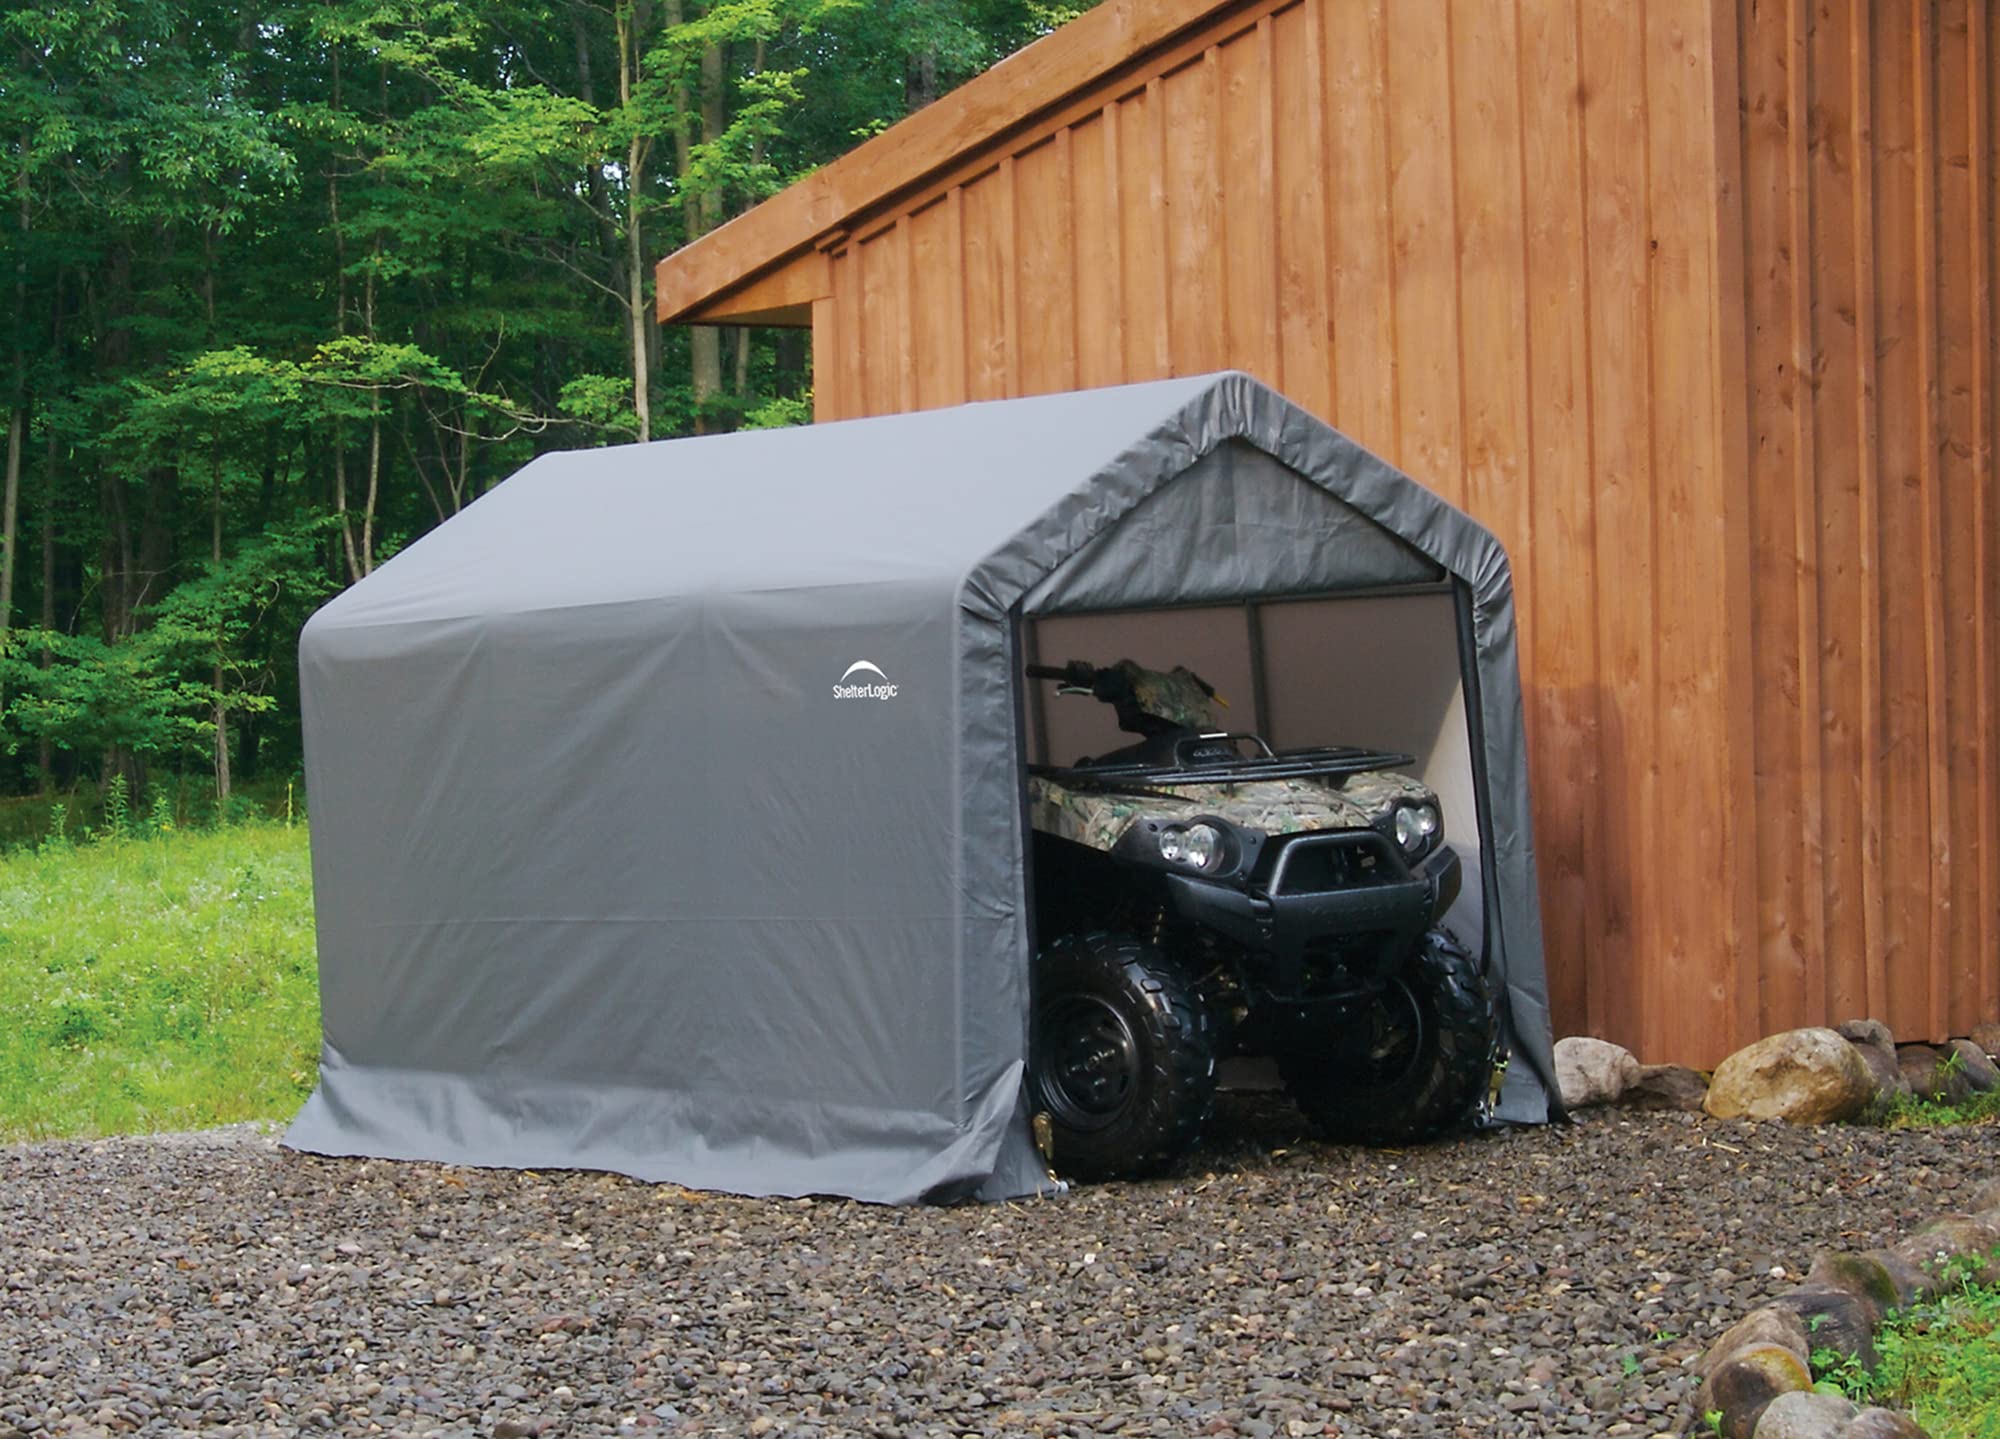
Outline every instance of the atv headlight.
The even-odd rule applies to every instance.
[[[1160,831],[1157,841],[1161,857],[1171,863],[1203,871],[1211,871],[1220,866],[1225,850],[1224,835],[1214,826],[1207,823],[1197,823],[1186,827],[1170,826]]]
[[[1183,862],[1205,871],[1214,868],[1220,857],[1222,849],[1222,837],[1214,827],[1207,824],[1195,824],[1186,829],[1183,840]]]
[[[1394,817],[1394,830],[1397,845],[1408,854],[1414,855],[1424,851],[1441,827],[1441,814],[1434,804],[1419,803],[1398,807]]]

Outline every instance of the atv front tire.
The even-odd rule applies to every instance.
[[[1479,964],[1461,943],[1440,928],[1427,932],[1414,954],[1374,1001],[1348,1024],[1296,1044],[1279,1056],[1281,1072],[1300,1110],[1330,1139],[1363,1143],[1402,1143],[1429,1137],[1467,1120],[1487,1088],[1494,1056],[1495,1020]]]
[[[1049,1116],[1051,1163],[1060,1174],[1083,1180],[1141,1176],[1166,1166],[1194,1141],[1213,1106],[1217,1042],[1209,1013],[1186,973],[1158,950],[1130,936],[1096,933],[1062,937],[1036,956],[1029,1089],[1031,1106]]]

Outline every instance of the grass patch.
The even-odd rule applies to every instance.
[[[1882,1122],[1889,1128],[1926,1128],[1970,1124],[1990,1124],[2000,1121],[2000,1089],[1977,1094],[1958,1105],[1911,1095],[1899,1096],[1889,1107]]]
[[[304,825],[260,819],[208,831],[147,827],[137,818],[127,832],[80,845],[46,837],[39,847],[0,854],[0,1138],[64,1137],[196,1127],[292,1114],[313,1085],[320,1038],[307,832]]]
[[[1858,1404],[1879,1404],[1909,1410],[1934,1439],[1989,1439],[2000,1434],[2000,1284],[1980,1284],[1963,1277],[1956,1287],[1936,1299],[1890,1316],[1875,1336],[1880,1365],[1871,1373],[1854,1360],[1822,1350],[1812,1356],[1819,1389],[1844,1394]]]

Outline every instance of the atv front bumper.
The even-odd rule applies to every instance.
[[[1366,985],[1393,973],[1457,897],[1462,885],[1462,862],[1448,843],[1413,867],[1400,863],[1368,881],[1314,889],[1310,877],[1287,880],[1300,866],[1277,865],[1270,890],[1239,888],[1178,874],[1165,876],[1175,910],[1187,921],[1207,927],[1272,960],[1271,989],[1282,996],[1304,993],[1308,958],[1330,960],[1348,981]]]

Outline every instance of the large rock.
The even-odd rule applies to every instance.
[[[1869,1069],[1873,1090],[1868,1107],[1879,1114],[1893,1106],[1898,1099],[1914,1093],[1912,1085],[1901,1069],[1895,1049],[1851,1040],[1851,1045]]]
[[[1709,1083],[1698,1071],[1679,1065],[1641,1066],[1637,1078],[1624,1092],[1619,1101],[1622,1106],[1645,1111],[1667,1111],[1698,1112],[1702,1110]]]
[[[2000,1279],[2000,1259],[1994,1256],[2000,1245],[2000,1226],[1982,1219],[1963,1216],[1947,1216],[1926,1224],[1889,1247],[1891,1252],[1921,1269],[1937,1288],[1950,1287],[1956,1274],[1964,1273],[1984,1284]]]
[[[2000,1070],[1978,1043],[1968,1039],[1956,1039],[1948,1042],[1940,1056],[1949,1064],[1954,1054],[1971,1087],[1978,1093],[1986,1093],[2000,1087]]]
[[[1786,1393],[1809,1390],[1812,1382],[1808,1365],[1788,1349],[1775,1345],[1760,1345],[1741,1351],[1712,1370],[1700,1386],[1695,1405],[1696,1414],[1720,1413],[1720,1431],[1725,1439],[1751,1439],[1761,1415],[1774,1400]]]
[[[1896,1309],[1904,1302],[1897,1274],[1892,1272],[1879,1256],[1867,1254],[1821,1253],[1815,1259],[1803,1283],[1805,1289],[1827,1289],[1844,1291],[1869,1302],[1881,1313]]]
[[[1809,1392],[1791,1392],[1779,1396],[1762,1413],[1754,1431],[1755,1439],[1841,1439],[1849,1423],[1858,1413],[1857,1406],[1840,1395]]]
[[[1873,1342],[1875,1329],[1883,1313],[1872,1301],[1845,1290],[1801,1287],[1778,1297],[1773,1305],[1796,1312],[1807,1332],[1813,1351],[1828,1350],[1842,1356],[1858,1359],[1865,1368],[1873,1370],[1880,1361]]]
[[[2000,1023],[1987,1022],[1974,1027],[1968,1037],[1991,1057],[2000,1058]]]
[[[1857,1019],[1845,1021],[1836,1026],[1836,1032],[1852,1043],[1874,1045],[1893,1051],[1896,1045],[1893,1034],[1888,1025],[1876,1019]]]
[[[1890,1308],[1903,1309],[1935,1293],[1935,1287],[1929,1275],[1907,1256],[1886,1248],[1868,1251],[1857,1257],[1878,1264],[1889,1278],[1895,1289],[1895,1299]]]
[[[1571,1109],[1614,1103],[1639,1077],[1640,1067],[1635,1057],[1620,1045],[1594,1038],[1571,1035],[1557,1042],[1554,1051],[1557,1081],[1564,1107]]]
[[[1697,1363],[1696,1372],[1704,1378],[1722,1364],[1750,1348],[1774,1346],[1791,1351],[1802,1365],[1808,1362],[1810,1350],[1807,1331],[1803,1322],[1794,1311],[1767,1305],[1752,1311],[1718,1338]]]
[[[1927,1433],[1909,1414],[1878,1407],[1870,1407],[1859,1412],[1841,1432],[1840,1439],[1930,1439]]]
[[[1864,1109],[1875,1089],[1868,1067],[1852,1045],[1831,1029],[1806,1028],[1773,1035],[1727,1057],[1714,1071],[1705,1105],[1707,1113],[1719,1118],[1783,1119],[1798,1124],[1816,1124],[1851,1119]]]
[[[1898,1047],[1898,1064],[1918,1098],[1942,1104],[1961,1104],[1972,1097],[1974,1091],[1969,1077],[1964,1073],[1962,1062],[1947,1065],[1939,1051],[1927,1045],[1912,1043]]]

